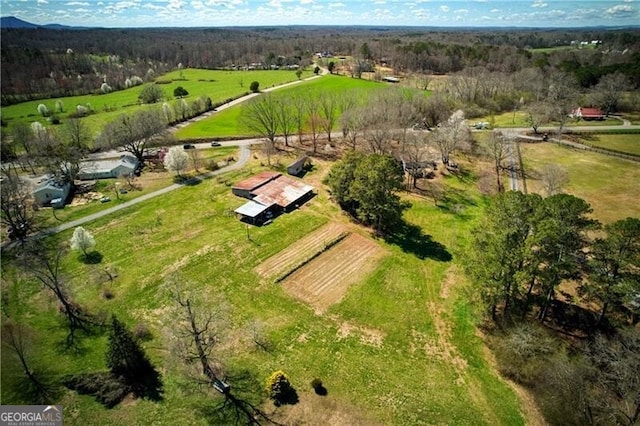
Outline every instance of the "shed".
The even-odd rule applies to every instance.
[[[290,175],[297,176],[302,173],[303,170],[305,166],[309,161],[309,157],[305,155],[303,155],[296,160],[287,167],[287,171]]]
[[[34,187],[33,194],[35,200],[37,204],[43,206],[49,204],[54,200],[56,200],[56,207],[63,207],[70,193],[71,185],[69,182],[64,182],[57,180],[53,177],[45,177]]]
[[[133,155],[122,155],[119,159],[94,161],[85,162],[81,163],[78,178],[82,180],[103,179],[114,178],[131,175],[139,168],[139,162]]]
[[[383,81],[391,83],[396,83],[400,82],[400,79],[397,77],[389,76],[385,76],[384,78],[383,76]]]
[[[249,201],[240,207],[233,211],[243,219],[253,224],[261,223],[267,218],[267,214],[271,205],[266,205],[253,201]]]

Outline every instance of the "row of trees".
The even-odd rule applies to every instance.
[[[596,322],[600,325],[611,311],[631,317],[634,323],[639,320],[640,306],[640,219],[629,218],[606,225],[602,236],[594,239],[588,238],[588,232],[598,229],[599,224],[589,217],[591,206],[580,198],[565,194],[558,194],[543,198],[534,194],[526,195],[520,192],[505,192],[492,199],[482,223],[474,229],[472,243],[466,262],[468,272],[474,280],[492,318],[497,319],[499,314],[507,318],[517,315],[526,316],[533,304],[539,305],[536,317],[543,323],[547,317],[559,285],[568,279],[578,283],[578,292],[585,300],[596,302],[601,308]]]

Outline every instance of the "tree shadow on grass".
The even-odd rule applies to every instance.
[[[452,256],[448,251],[445,246],[438,242],[433,240],[431,236],[423,234],[421,228],[415,225],[404,222],[392,233],[386,234],[384,238],[386,242],[399,246],[404,252],[413,254],[420,259],[431,259],[443,262],[447,262],[452,260]]]
[[[101,263],[103,259],[103,255],[100,252],[96,251],[92,251],[92,252],[85,254],[87,255],[81,254],[78,258],[78,260],[86,264],[97,264]]]
[[[160,375],[154,368],[152,368],[134,378],[128,378],[108,372],[86,373],[64,377],[63,381],[64,385],[68,388],[76,391],[80,394],[92,395],[99,402],[108,408],[112,408],[119,404],[127,395],[131,394],[137,398],[144,398],[153,401],[162,401],[163,386]]]

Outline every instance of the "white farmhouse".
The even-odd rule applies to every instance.
[[[119,159],[94,161],[85,162],[80,165],[80,170],[78,174],[78,179],[84,180],[116,178],[122,176],[128,176],[136,172],[139,166],[138,160],[133,155],[122,155]]]

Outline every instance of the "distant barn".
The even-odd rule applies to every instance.
[[[601,109],[595,108],[591,108],[579,107],[574,109],[570,115],[575,118],[586,120],[605,120],[605,115]]]
[[[232,187],[232,191],[235,195],[251,200],[234,211],[244,221],[254,224],[262,224],[279,213],[293,210],[313,196],[313,187],[299,180],[292,179],[277,172],[271,172],[265,171],[239,182]]]

